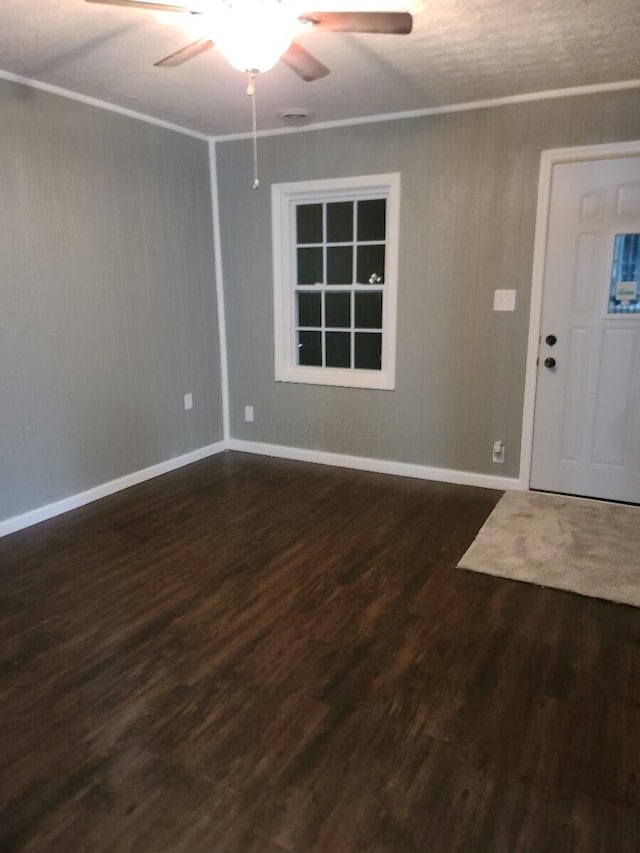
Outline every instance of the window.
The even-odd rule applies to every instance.
[[[633,233],[615,235],[611,278],[608,307],[608,314],[640,315],[640,234]]]
[[[400,182],[399,173],[333,180],[272,185],[272,201],[274,268],[275,374],[278,381],[384,389],[393,389],[395,382],[395,353],[399,199]]]

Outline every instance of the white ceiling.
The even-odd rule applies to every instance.
[[[414,32],[409,36],[354,35],[307,32],[298,41],[332,70],[328,78],[306,84],[281,63],[258,80],[258,124],[261,129],[281,127],[278,111],[293,107],[307,107],[320,122],[413,110],[581,86],[615,83],[640,79],[640,0],[431,0],[417,3],[375,0],[342,2],[311,2],[310,9],[407,9],[414,14]],[[93,97],[211,136],[248,131],[251,117],[243,75],[233,70],[214,49],[175,69],[154,69],[153,62],[185,45],[200,33],[184,31],[202,18],[88,4],[81,0],[0,0],[0,70]]]

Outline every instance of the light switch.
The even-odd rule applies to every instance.
[[[493,311],[515,311],[516,297],[516,291],[512,289],[496,289],[494,292],[494,296]]]

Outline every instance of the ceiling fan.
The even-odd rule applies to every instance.
[[[406,35],[412,30],[412,16],[406,12],[369,12],[347,11],[298,13],[286,0],[222,0],[206,3],[198,0],[192,5],[180,5],[140,0],[85,0],[91,3],[203,16],[207,20],[206,27],[216,37],[215,45],[234,68],[254,74],[268,70],[281,60],[305,81],[315,81],[329,74],[329,69],[299,44],[295,39],[296,33],[308,29],[348,33],[372,33]],[[213,39],[204,36],[159,61],[154,66],[167,68],[178,66],[214,47]]]

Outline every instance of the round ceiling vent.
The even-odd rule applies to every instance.
[[[311,111],[305,108],[291,107],[279,111],[278,116],[283,123],[290,126],[300,126],[308,124],[312,120],[312,115]]]

